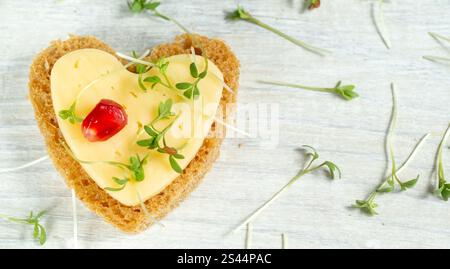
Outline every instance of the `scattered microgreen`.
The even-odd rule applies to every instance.
[[[320,0],[304,0],[304,3],[305,7],[311,10],[314,9],[319,8],[321,3]]]
[[[429,35],[437,41],[438,41],[442,40],[450,43],[450,37],[446,37],[436,33],[430,32],[429,31]]]
[[[133,0],[133,2],[128,2],[128,6],[131,11],[135,13],[140,13],[145,11],[149,11],[154,15],[158,17],[168,21],[172,21],[174,23],[184,31],[189,34],[189,30],[178,22],[178,21],[164,14],[160,13],[157,9],[159,7],[160,3],[159,1],[147,0]]]
[[[450,63],[450,58],[436,56],[432,56],[426,55],[427,56],[423,56],[423,58],[429,61],[441,64],[449,65]],[[434,39],[439,42],[442,41],[450,42],[450,38],[448,37],[443,36],[436,33],[429,32],[429,35]]]
[[[120,178],[114,177],[112,178],[115,183],[121,187],[113,188],[115,187],[106,187],[105,190],[112,191],[114,192],[123,190],[126,186],[130,179],[128,178],[118,179]]]
[[[158,76],[157,75],[149,76],[143,79],[144,82],[151,83],[151,89],[154,89],[157,84],[160,84],[167,88],[172,89],[176,91],[176,90],[172,85],[169,78],[168,79],[167,71],[169,64],[169,62],[164,58],[160,58],[152,65],[155,67],[159,70],[164,80],[164,81]],[[140,85],[140,88],[145,91],[147,90],[147,89],[142,82],[142,85]]]
[[[346,100],[351,100],[358,97],[359,95],[354,91],[355,89],[355,85],[341,85],[341,81],[340,81],[332,88],[327,88],[315,87],[305,86],[297,84],[293,84],[281,82],[261,81],[260,82],[260,83],[280,86],[290,87],[304,89],[313,91],[326,92],[332,93],[337,95]]]
[[[261,21],[253,16],[241,6],[238,6],[236,10],[227,13],[226,19],[231,20],[241,20],[249,22],[261,27],[293,43],[298,46],[303,48],[309,51],[322,56],[329,52],[329,51],[310,45],[300,40],[294,38],[284,33]]]
[[[199,82],[206,77],[207,73],[208,65],[208,61],[205,61],[205,70],[200,73],[199,72],[195,62],[190,63],[190,71],[191,77],[195,79],[196,80],[192,83],[186,82],[177,83],[176,86],[177,89],[183,91],[183,94],[186,98],[191,99],[196,99],[200,96],[200,92],[198,86]]]
[[[377,0],[377,2],[373,3],[373,18],[376,29],[380,37],[387,48],[390,49],[391,47],[391,42],[387,34],[386,26],[383,11],[383,3],[388,2],[387,0]]]
[[[391,164],[391,174],[370,194],[366,200],[357,200],[353,207],[358,208],[371,215],[377,215],[376,209],[378,205],[374,202],[376,197],[379,193],[388,193],[394,191],[396,184],[399,185],[401,192],[414,187],[419,179],[419,175],[415,178],[405,181],[401,181],[398,175],[402,170],[406,168],[409,163],[415,156],[417,152],[429,136],[429,134],[427,134],[418,142],[413,150],[404,163],[398,168],[395,159],[393,137],[395,132],[397,117],[397,101],[394,84],[391,84],[392,98],[392,103],[393,101],[391,119],[386,140],[386,148]]]
[[[147,90],[143,83],[143,74],[148,71],[150,67],[146,65],[140,63],[136,63],[135,62],[136,72],[138,75],[138,82],[139,88],[140,88],[144,91],[146,91]],[[134,58],[138,58],[138,57],[135,51],[132,51],[132,54]]]
[[[438,197],[442,198],[444,201],[448,201],[448,200],[450,196],[450,183],[448,183],[445,177],[444,171],[443,158],[443,149],[445,146],[450,135],[450,125],[449,125],[444,134],[438,148],[436,162],[436,167],[437,181],[435,193]]]
[[[271,204],[284,192],[303,176],[311,173],[322,168],[326,168],[328,170],[330,178],[334,179],[337,177],[341,178],[341,170],[334,163],[329,161],[325,161],[317,165],[312,165],[319,159],[319,155],[313,147],[305,145],[301,148],[306,151],[306,156],[309,160],[303,168],[285,185],[278,191],[267,201],[258,208],[252,213],[231,232],[234,232],[252,221],[265,209]]]
[[[435,56],[431,56],[427,55],[422,57],[424,58],[422,59],[426,59],[426,60],[440,64],[442,64],[449,65],[450,63],[450,58],[441,57]]]
[[[129,163],[125,163],[113,161],[90,161],[82,160],[75,156],[75,155],[67,145],[62,139],[60,142],[66,150],[69,155],[75,160],[80,163],[85,164],[106,164],[120,168],[127,171],[131,174],[123,179],[115,177],[112,178],[114,182],[120,186],[119,188],[108,187],[104,188],[109,191],[119,191],[125,188],[125,185],[129,182],[133,180],[137,182],[143,181],[145,178],[144,170],[143,166],[147,163],[148,155],[141,159],[138,154],[129,158]]]
[[[64,120],[68,120],[71,124],[80,123],[84,120],[83,119],[77,116],[75,113],[76,102],[73,102],[69,109],[65,110],[61,110],[58,114],[60,118]]]
[[[148,2],[147,0],[135,0],[132,2],[127,2],[129,8],[132,12],[139,13],[145,10],[153,10],[157,8],[155,7],[158,7],[160,3],[158,2],[153,2],[152,4],[152,1]]]
[[[204,57],[205,61],[205,69],[199,74],[191,73],[193,72],[198,71],[196,65],[194,71],[192,62],[190,66],[191,76],[197,79],[193,82],[195,83],[185,82],[177,83],[177,85],[189,85],[195,90],[189,91],[188,86],[186,89],[182,88],[178,88],[173,86],[168,76],[167,71],[169,63],[165,58],[160,58],[154,63],[138,59],[134,57],[130,57],[119,53],[117,53],[118,56],[131,61],[142,66],[139,73],[138,80],[138,85],[141,90],[147,91],[147,87],[145,86],[144,82],[151,84],[151,89],[154,89],[156,85],[160,84],[167,88],[175,91],[177,95],[186,100],[195,99],[199,97],[200,93],[198,85],[201,80],[206,77],[208,68],[208,61],[206,57]],[[152,67],[158,68],[162,76],[162,78],[157,75],[154,75],[143,78],[142,74],[148,71]],[[180,90],[185,91],[184,95]]]
[[[139,75],[140,74],[147,72],[149,69],[149,67],[148,66],[141,63],[135,63],[136,71]],[[138,59],[138,57],[139,57],[135,51],[132,51],[132,54],[134,58]]]
[[[245,249],[251,249],[252,243],[252,233],[253,229],[252,227],[252,223],[248,222],[246,226],[247,226],[246,232],[245,243]]]
[[[116,177],[112,178],[115,183],[120,186],[116,188],[112,187],[106,187],[105,190],[112,191],[118,191],[122,190],[126,187],[127,183],[133,180],[137,182],[141,182],[145,179],[144,166],[147,162],[148,154],[142,160],[138,154],[134,156],[130,156],[128,164],[117,162],[109,162],[109,163],[118,167],[125,168],[130,172],[130,176],[121,179]]]
[[[19,171],[23,169],[27,168],[40,163],[50,158],[49,157],[47,154],[46,156],[42,157],[27,163],[14,167],[10,167],[2,169],[0,169],[0,174],[2,173]]]
[[[145,216],[148,220],[161,226],[161,227],[165,227],[164,224],[161,223],[148,211],[146,206],[144,202],[139,193],[138,189],[134,188],[135,191],[141,207],[143,211]]]
[[[287,249],[288,247],[288,238],[287,234],[283,233],[281,234],[282,244],[282,249]]]
[[[182,173],[182,170],[177,161],[177,160],[184,159],[184,156],[180,154],[176,148],[168,146],[165,139],[165,135],[172,126],[176,119],[176,118],[161,131],[154,127],[154,125],[161,120],[168,119],[175,115],[172,111],[172,104],[173,104],[171,99],[167,99],[165,102],[161,102],[158,107],[158,115],[148,124],[144,126],[144,131],[148,134],[149,138],[142,140],[137,141],[138,145],[152,150],[156,150],[160,153],[167,154],[169,159],[169,162],[173,170],[178,173]]]
[[[158,68],[164,79],[165,79],[166,87],[171,88],[173,88],[169,79],[167,75],[168,65],[169,67],[169,62],[163,57],[162,57],[155,62],[155,67]],[[160,83],[162,83],[161,81]]]
[[[16,223],[20,224],[24,224],[33,226],[33,238],[37,240],[39,240],[38,241],[40,245],[44,245],[46,241],[47,237],[47,234],[44,226],[40,223],[40,219],[46,212],[41,210],[38,214],[34,215],[33,211],[30,211],[29,217],[25,218],[18,218],[0,214],[0,218]]]
[[[198,84],[208,73],[208,58],[207,53],[203,46],[192,33],[188,29],[175,19],[160,12],[156,9],[159,7],[160,3],[159,1],[147,0],[134,0],[132,3],[128,2],[129,9],[133,12],[138,13],[145,11],[150,11],[154,15],[165,20],[173,22],[176,25],[189,36],[193,43],[193,45],[199,47],[205,62],[203,71],[199,73],[199,71],[195,63],[196,62],[191,63],[190,68],[190,72],[192,77],[196,79],[193,83],[185,82],[178,83],[175,86],[177,89],[182,91],[184,97],[192,100],[197,99],[200,94]],[[159,77],[152,76],[154,77],[148,78],[147,82],[152,83],[152,87],[159,83],[164,85]],[[169,88],[173,88],[164,72],[160,69],[161,72],[165,78],[166,84],[165,86]],[[212,75],[221,81],[227,89],[231,89],[224,82],[213,73]]]

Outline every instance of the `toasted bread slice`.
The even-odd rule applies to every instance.
[[[143,209],[139,206],[126,206],[120,203],[97,185],[94,181],[83,169],[78,162],[71,157],[63,146],[64,139],[59,129],[52,103],[50,81],[51,68],[59,58],[72,51],[84,48],[94,48],[103,50],[114,55],[114,50],[106,44],[91,36],[71,36],[67,41],[55,41],[35,58],[31,66],[29,79],[30,99],[34,108],[38,125],[45,139],[49,154],[58,171],[63,175],[69,187],[74,189],[77,196],[85,205],[108,222],[125,232],[135,233],[141,231],[154,223],[146,217]],[[190,194],[199,183],[218,157],[223,137],[213,136],[218,129],[215,122],[211,128],[209,135],[194,158],[180,176],[179,176],[159,194],[145,201],[145,206],[152,216],[157,220],[162,218]],[[224,89],[220,105],[220,109],[224,108],[227,103],[234,103],[238,86],[239,72],[239,62],[228,46],[223,41],[196,35],[196,41],[201,43],[211,61],[215,63],[224,75],[224,81],[235,93],[231,93]],[[147,60],[155,60],[161,57],[189,53],[193,42],[188,35],[181,35],[176,37],[173,43],[163,44],[154,48]],[[217,113],[223,117],[223,113]],[[195,52],[199,52],[198,47]]]

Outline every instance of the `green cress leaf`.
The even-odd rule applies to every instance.
[[[192,88],[192,84],[190,83],[185,82],[183,83],[178,83],[176,84],[176,88],[180,90],[184,90]]]
[[[173,155],[170,155],[169,157],[169,161],[171,166],[174,171],[178,173],[182,173],[182,169],[181,168],[177,162]]]
[[[167,119],[175,115],[172,111],[173,103],[172,99],[168,99],[159,103],[158,110],[158,114],[155,119],[152,120],[150,124],[144,126],[144,131],[148,134],[150,138],[137,141],[137,145],[153,150],[155,150],[163,154],[169,154],[169,162],[173,170],[179,173],[183,172],[181,168],[177,163],[176,159],[182,159],[185,157],[183,155],[179,154],[177,149],[167,146],[164,137],[167,131],[169,130],[176,119],[169,124],[161,131],[155,129],[154,124],[161,120]],[[136,164],[131,166],[136,168]],[[137,163],[137,161],[135,160],[132,162]],[[162,140],[163,145],[160,144]]]
[[[46,211],[41,211],[36,215],[34,217],[33,211],[30,211],[30,212],[27,218],[18,218],[0,214],[0,218],[14,223],[20,224],[31,225],[33,228],[33,238],[38,240],[38,241],[40,245],[44,245],[47,239],[47,235],[45,227],[41,224],[40,223],[40,218],[45,215]]]
[[[198,76],[198,70],[195,63],[191,63],[190,66],[190,73],[193,78],[198,78],[199,74]]]

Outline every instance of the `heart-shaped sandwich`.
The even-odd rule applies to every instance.
[[[160,45],[154,48],[149,56],[141,60],[149,65],[136,64],[124,66],[125,62],[116,57],[114,51],[107,45],[93,37],[72,36],[67,41],[57,41],[37,56],[30,69],[30,97],[38,124],[47,144],[49,155],[69,186],[75,190],[77,197],[96,213],[120,229],[127,232],[139,232],[164,216],[191,192],[198,184],[217,158],[224,134],[222,126],[217,125],[216,121],[225,122],[226,118],[222,112],[226,105],[235,101],[239,75],[239,62],[226,44],[221,41],[196,35],[194,42],[188,34],[177,37],[173,43]],[[224,89],[224,83],[232,89],[234,93]],[[217,135],[219,126],[221,134]]]

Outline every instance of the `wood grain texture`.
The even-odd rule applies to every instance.
[[[222,38],[231,46],[241,61],[242,71],[239,103],[279,104],[279,138],[276,146],[261,142],[262,138],[228,138],[223,144],[221,157],[199,188],[178,208],[164,220],[165,228],[155,226],[140,234],[130,236],[116,230],[78,203],[78,247],[135,248],[244,248],[245,229],[229,236],[223,236],[293,176],[304,159],[294,149],[303,144],[315,145],[324,159],[335,160],[345,173],[342,180],[331,182],[320,173],[302,179],[253,222],[253,248],[281,248],[280,233],[287,233],[290,248],[432,248],[450,248],[450,225],[449,204],[434,198],[428,192],[435,151],[440,137],[450,120],[450,68],[422,60],[423,55],[449,56],[449,52],[426,34],[431,31],[450,36],[450,0],[403,0],[384,5],[384,11],[393,49],[387,50],[375,30],[371,16],[371,1],[355,0],[324,0],[321,8],[312,12],[300,13],[300,0],[239,1],[247,8],[267,23],[312,44],[331,50],[333,54],[325,58],[309,53],[255,26],[242,22],[228,22],[223,19],[225,10],[232,10],[238,2],[201,0],[186,1],[166,0],[160,9],[177,18],[192,30],[209,36]],[[52,40],[66,37],[68,33],[95,35],[119,51],[141,50],[172,39],[180,31],[169,23],[143,15],[130,15],[124,1],[29,1],[24,9],[22,1],[0,1],[0,168],[15,166],[45,156],[46,150],[35,122],[27,94],[28,67],[34,56]],[[2,174],[0,182],[1,213],[25,216],[30,209],[49,209],[46,220],[49,236],[46,248],[69,248],[73,246],[71,193],[48,160],[40,165],[18,172]],[[399,117],[396,144],[398,161],[404,159],[421,136],[427,132],[434,134],[408,170],[404,172],[405,177],[421,174],[421,179],[416,188],[404,193],[379,196],[379,216],[369,217],[348,208],[357,199],[363,198],[380,182],[386,166],[383,143],[391,106],[389,85],[392,80],[398,85]],[[329,86],[339,80],[357,84],[361,98],[349,103],[329,95],[258,84],[257,80],[270,78],[306,84]],[[39,248],[31,238],[30,227],[15,226],[0,220],[0,248]],[[445,166],[450,169],[448,157]]]

